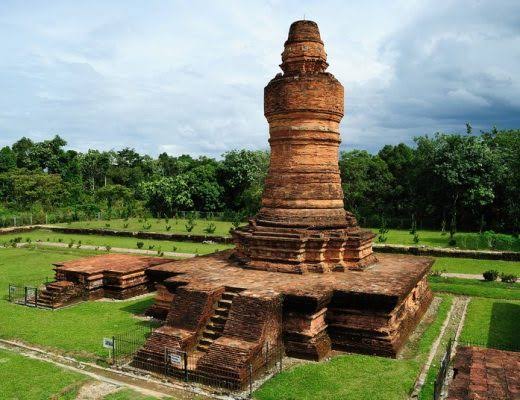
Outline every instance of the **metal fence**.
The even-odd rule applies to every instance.
[[[149,353],[144,357],[139,351],[153,332],[154,327],[149,325],[140,327],[129,332],[113,336],[112,340],[113,346],[111,353],[113,365],[120,368],[148,374],[155,374],[160,379],[166,378],[192,385],[193,384],[210,387],[212,391],[217,390],[223,393],[242,392],[251,395],[254,387],[254,383],[263,377],[281,372],[283,365],[284,348],[281,342],[264,346],[258,356],[252,361],[247,363],[246,372],[229,371],[217,365],[210,365],[206,364],[204,369],[198,368],[204,353],[199,351],[187,352],[164,346],[154,349],[153,354]]]
[[[451,338],[450,338],[447,344],[446,349],[440,364],[440,368],[434,383],[434,394],[433,399],[437,400],[440,398],[443,391],[446,380],[446,378],[451,360],[453,342]]]
[[[19,304],[27,306],[38,307],[38,296],[40,288],[33,286],[17,286],[9,283],[8,290],[8,301],[12,303]]]

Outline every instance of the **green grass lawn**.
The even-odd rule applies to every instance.
[[[388,400],[408,398],[420,369],[426,358],[432,344],[439,333],[443,322],[451,305],[452,299],[448,296],[444,296],[434,320],[426,330],[415,347],[415,352],[408,359],[393,359],[364,355],[353,354],[338,356],[326,362],[301,364],[277,375],[259,388],[254,394],[255,399],[265,400],[320,399],[324,400],[333,399],[369,399],[374,400],[383,399]]]
[[[77,391],[84,382],[88,380],[85,376],[62,369],[50,363],[28,358],[11,351],[0,349],[0,399],[18,400],[35,400],[55,398],[62,400],[71,400],[76,398]]]
[[[29,238],[34,244],[38,241],[45,242],[62,242],[68,244],[73,239],[75,249],[79,240],[84,245],[100,246],[102,250],[106,246],[125,248],[137,249],[137,242],[144,242],[142,249],[148,250],[152,246],[152,250],[173,251],[183,253],[206,254],[233,247],[231,245],[212,243],[208,244],[185,241],[153,240],[124,237],[95,235],[79,234],[67,234],[55,232],[48,230],[40,229],[34,231],[0,235],[0,243],[4,243],[17,237],[22,237],[22,242],[26,242]]]
[[[79,228],[104,228],[117,230],[136,231],[162,232],[166,233],[207,235],[230,236],[229,231],[233,226],[232,222],[200,219],[195,220],[196,225],[191,232],[187,231],[185,226],[188,220],[184,219],[169,219],[167,224],[165,219],[157,219],[155,218],[149,219],[145,222],[143,219],[131,218],[126,221],[122,219],[100,220],[81,221],[68,223],[56,224],[59,226]],[[211,223],[215,224],[216,230],[211,234],[203,231]],[[171,227],[168,232],[167,226]],[[147,225],[151,225],[149,228]]]
[[[424,230],[417,230],[420,241],[416,244],[413,240],[414,236],[410,234],[408,230],[404,230],[390,229],[386,235],[387,239],[386,244],[397,244],[414,246],[415,245],[422,245],[434,247],[452,247],[449,244],[449,234],[442,235],[440,231]],[[489,250],[490,248],[488,241],[485,236],[478,233],[468,233],[460,232],[455,235],[456,244],[455,247],[462,249],[474,249]],[[498,235],[499,240],[496,243],[495,250],[503,250],[520,251],[520,239],[505,234],[503,235]],[[372,231],[378,235],[378,229],[373,228]],[[375,242],[378,242],[376,237]]]
[[[0,297],[0,337],[4,339],[17,339],[30,343],[60,351],[87,360],[105,360],[108,356],[107,350],[102,347],[102,338],[133,330],[139,335],[149,323],[137,318],[153,301],[153,296],[121,302],[101,301],[90,301],[55,311],[31,308],[9,303],[5,297],[9,283],[42,282],[47,277],[53,277],[52,262],[72,259],[84,256],[83,252],[65,249],[10,249],[0,249],[0,289],[3,293]]]
[[[497,282],[480,281],[471,279],[449,278],[430,276],[429,279],[430,285],[433,291],[438,292],[444,292],[459,295],[482,297],[501,299],[520,300],[520,283],[512,284]]]
[[[454,273],[475,274],[481,274],[488,270],[497,270],[504,273],[520,275],[520,262],[493,260],[484,260],[460,258],[437,257],[431,270],[436,270]]]
[[[230,236],[229,231],[233,226],[231,222],[223,221],[199,219],[195,220],[196,224],[192,231],[188,232],[185,227],[187,219],[169,219],[167,224],[165,219],[149,219],[145,222],[143,219],[131,218],[126,221],[122,219],[81,221],[68,223],[58,224],[60,226],[82,228],[102,228],[131,231],[140,231],[163,232],[182,234],[194,234],[207,235]],[[490,249],[488,241],[484,236],[477,233],[470,233],[460,232],[455,235],[456,242],[456,247],[464,249]],[[440,231],[428,230],[417,230],[420,240],[418,245],[423,245],[437,247],[449,247],[449,234],[442,235]],[[390,229],[387,235],[387,243],[392,244],[415,245],[413,237],[408,230]],[[520,251],[520,239],[507,235],[498,235],[499,240],[495,244],[497,250],[507,250]],[[215,224],[216,228],[213,234],[209,234],[203,230],[211,223]],[[372,228],[373,233],[378,234],[378,228]],[[170,230],[168,231],[166,226],[170,226]]]
[[[468,307],[465,323],[459,341],[486,347],[520,351],[520,301],[508,301],[492,299],[478,298],[472,298]]]

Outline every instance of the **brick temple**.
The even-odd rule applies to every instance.
[[[155,285],[149,278],[146,272],[148,268],[172,261],[166,258],[130,255],[124,254],[105,254],[68,261],[54,263],[55,281],[47,284],[38,297],[38,306],[56,309],[77,302],[87,300],[94,300],[102,298],[126,299],[151,292],[155,289]]]
[[[155,331],[135,356],[133,364],[140,367],[161,370],[168,362],[165,349],[187,352],[195,362],[189,369],[212,379],[231,379],[238,388],[246,382],[249,366],[261,366],[268,349],[282,343],[287,355],[312,360],[320,360],[328,356],[333,349],[395,357],[431,302],[432,295],[427,283],[427,275],[432,263],[431,259],[401,255],[380,255],[376,258],[372,253],[373,233],[359,228],[353,215],[345,211],[338,164],[339,125],[344,113],[344,89],[335,77],[326,71],[328,64],[317,24],[311,21],[297,21],[291,25],[282,56],[281,73],[269,82],[264,92],[264,111],[269,124],[271,159],[260,211],[245,227],[232,231],[236,249],[197,258],[166,263],[146,269],[149,280],[156,283],[158,291],[154,304],[147,313],[164,320],[164,325]]]

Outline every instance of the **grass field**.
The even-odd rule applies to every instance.
[[[75,400],[78,389],[84,382],[88,380],[85,376],[67,371],[46,362],[31,359],[7,350],[0,349],[0,399],[4,399],[15,400],[19,399],[30,400],[49,399],[53,398],[63,400]]]
[[[186,228],[187,219],[169,219],[167,224],[165,219],[149,219],[145,222],[143,219],[131,218],[126,221],[122,219],[81,221],[68,223],[56,224],[59,226],[79,228],[103,228],[128,231],[145,231],[170,233],[206,235],[229,236],[229,231],[233,226],[231,222],[225,221],[198,219],[195,220],[195,225],[192,231],[188,232]],[[211,222],[215,225],[215,230],[212,234],[204,231]],[[170,231],[166,228],[170,225]]]
[[[193,234],[208,235],[229,236],[229,231],[233,226],[231,222],[225,221],[209,220],[201,219],[195,220],[196,224],[192,231],[188,232],[185,226],[188,220],[184,219],[169,219],[167,224],[166,219],[149,219],[145,222],[143,219],[131,218],[126,221],[122,219],[83,221],[59,224],[60,226],[82,228],[105,228],[118,230],[137,231],[166,232],[182,234]],[[464,249],[490,249],[489,239],[484,236],[477,233],[472,233],[460,232],[455,235],[456,242],[456,247]],[[419,240],[418,245],[423,245],[437,247],[450,247],[448,234],[442,235],[440,231],[428,230],[418,230]],[[406,230],[390,229],[387,235],[387,239],[386,243],[391,244],[416,245],[413,240],[413,236]],[[505,250],[520,251],[520,239],[507,235],[498,235],[494,245],[497,250]],[[216,229],[211,235],[204,230],[210,223],[214,224]],[[378,228],[372,228],[373,233],[378,234]],[[166,228],[170,225],[170,231]]]
[[[520,301],[508,301],[480,298],[472,298],[468,307],[465,324],[460,337],[461,342],[466,342],[481,346],[488,347],[511,350],[520,350]]]
[[[493,269],[503,273],[520,275],[520,262],[493,260],[484,260],[460,258],[437,257],[431,270],[436,270],[454,273],[475,274],[481,274],[486,271]]]
[[[430,276],[429,279],[430,285],[433,291],[438,292],[444,292],[459,295],[482,297],[513,300],[520,300],[520,283],[510,284],[499,282],[494,282],[480,281],[471,279],[449,278]]]
[[[73,239],[75,248],[80,240],[82,245],[100,246],[101,250],[106,246],[137,249],[137,242],[144,242],[142,249],[148,250],[152,246],[151,250],[173,251],[181,253],[206,254],[233,247],[231,245],[212,243],[208,244],[184,241],[153,240],[124,237],[78,234],[65,234],[43,229],[33,231],[20,233],[0,235],[0,243],[4,243],[17,237],[22,237],[22,242],[26,242],[28,238],[34,243],[38,241],[45,242],[62,242],[68,244]]]
[[[157,399],[155,397],[145,396],[139,393],[129,389],[122,389],[108,395],[104,397],[103,396],[103,400],[153,400]]]
[[[267,382],[255,392],[254,398],[262,400],[323,399],[348,399],[395,400],[408,398],[420,369],[426,358],[432,344],[439,333],[443,322],[451,305],[452,297],[444,296],[434,320],[421,337],[410,357],[406,359],[392,359],[372,356],[353,354],[338,356],[326,362],[299,365],[287,371],[282,372]]]
[[[52,262],[77,258],[85,253],[72,250],[12,249],[0,249],[0,289],[2,293],[0,300],[0,338],[13,338],[73,355],[83,360],[98,360],[108,358],[107,350],[102,347],[101,338],[132,330],[142,331],[150,323],[139,319],[135,316],[141,313],[154,301],[152,296],[142,299],[118,302],[104,301],[90,301],[55,311],[31,308],[9,303],[5,297],[9,283],[42,282],[46,277],[53,277]]]

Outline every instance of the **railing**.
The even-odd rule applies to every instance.
[[[453,340],[450,338],[447,344],[446,349],[440,364],[440,368],[434,383],[434,394],[433,399],[437,400],[440,398],[443,391],[446,380],[446,378],[451,360]]]
[[[38,296],[40,288],[33,286],[17,286],[9,283],[8,290],[8,301],[12,303],[19,304],[27,306],[36,307],[38,306]]]
[[[137,373],[155,374],[160,379],[168,378],[180,382],[210,387],[213,392],[216,388],[223,393],[240,392],[245,392],[251,395],[256,381],[269,374],[275,374],[281,372],[283,368],[283,360],[284,352],[282,343],[270,344],[266,343],[257,357],[252,361],[247,363],[246,371],[241,372],[226,370],[217,365],[213,366],[206,364],[202,370],[199,363],[204,354],[198,351],[188,352],[163,346],[159,352],[157,348],[153,354],[149,353],[145,356],[139,354],[139,351],[153,332],[154,326],[146,325],[125,333],[113,336],[112,340],[113,346],[111,352],[113,365],[119,368],[132,370]]]

